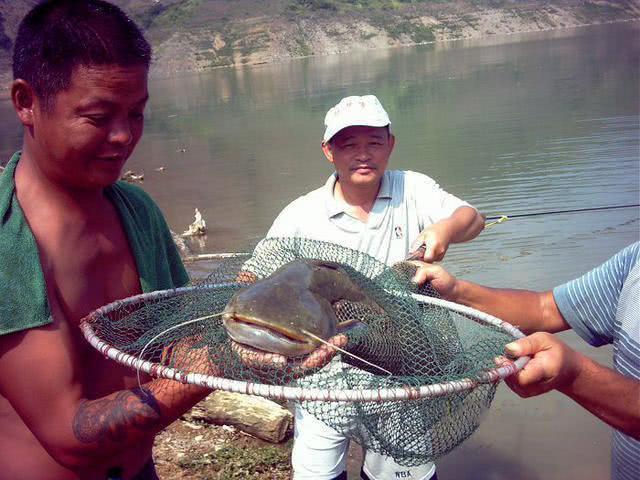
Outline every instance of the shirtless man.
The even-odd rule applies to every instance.
[[[154,380],[137,389],[135,372],[104,358],[83,339],[77,323],[92,310],[117,299],[152,290],[183,286],[189,280],[160,211],[141,189],[117,182],[123,166],[143,133],[143,111],[148,98],[147,75],[152,50],[134,23],[118,8],[100,0],[49,0],[37,6],[22,20],[15,43],[11,96],[17,116],[24,127],[23,150],[15,154],[0,177],[0,433],[0,477],[8,479],[157,479],[150,456],[155,434],[206,395],[208,390],[164,380]]]

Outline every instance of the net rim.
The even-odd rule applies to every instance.
[[[80,329],[86,340],[103,355],[121,364],[144,372],[155,378],[162,378],[217,390],[252,395],[281,400],[339,402],[378,402],[412,400],[433,398],[472,389],[482,384],[495,383],[522,369],[531,358],[522,357],[510,363],[486,371],[476,377],[417,387],[407,386],[391,388],[352,390],[323,389],[272,385],[230,379],[181,370],[144,360],[122,351],[101,340],[95,333],[91,324],[94,319],[135,303],[187,294],[196,290],[224,288],[245,285],[238,282],[223,283],[183,287],[140,294],[112,302],[93,311],[81,320]],[[416,301],[443,307],[455,312],[463,314],[467,319],[481,324],[494,326],[517,338],[521,338],[525,336],[519,329],[501,319],[475,309],[437,298],[416,294],[410,294]]]

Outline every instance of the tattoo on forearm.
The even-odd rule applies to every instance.
[[[161,418],[161,412],[157,401],[151,393],[143,389],[137,389],[121,391],[108,398],[96,400],[86,400],[81,403],[73,421],[73,430],[77,439],[84,443],[92,443],[119,442],[125,440],[132,429],[143,431],[148,431],[155,427]]]

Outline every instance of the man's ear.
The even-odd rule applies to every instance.
[[[11,86],[11,97],[14,108],[21,123],[25,126],[33,126],[33,111],[37,101],[34,90],[29,83],[21,79],[16,79]]]
[[[331,149],[329,142],[323,142],[322,145],[322,150],[325,156],[330,163],[334,163],[333,157]]]
[[[388,143],[389,141],[389,155],[391,155],[395,145],[395,137],[394,135],[390,133],[389,136]]]

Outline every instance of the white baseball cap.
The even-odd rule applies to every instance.
[[[387,113],[375,95],[366,95],[364,96],[350,96],[344,98],[327,112],[324,122],[326,127],[323,139],[324,143],[328,142],[336,133],[345,128],[352,126],[384,127],[390,125],[390,120]]]

